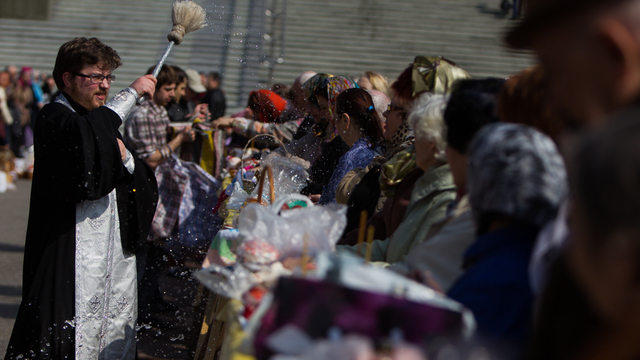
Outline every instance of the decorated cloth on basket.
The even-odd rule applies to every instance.
[[[176,249],[180,253],[183,247],[207,246],[214,237],[219,227],[212,211],[218,199],[216,193],[220,185],[219,181],[196,164],[180,160],[176,157],[172,157],[159,165],[156,171],[156,177],[159,189],[159,198],[158,205],[148,240],[165,239],[170,239],[169,246]]]

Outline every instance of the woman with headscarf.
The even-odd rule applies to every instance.
[[[217,128],[221,128],[230,127],[236,133],[244,136],[248,138],[252,138],[260,134],[264,134],[273,135],[275,138],[284,143],[289,143],[292,139],[298,128],[298,124],[297,120],[301,118],[301,114],[286,100],[271,90],[263,89],[252,91],[249,96],[246,112],[252,118],[238,117],[221,117],[211,123]],[[263,144],[271,144],[268,141]]]
[[[417,104],[416,108],[410,116],[412,125],[420,130],[416,132],[415,151],[415,161],[417,169],[412,172],[411,186],[401,186],[399,192],[408,194],[409,200],[407,205],[401,205],[407,209],[401,218],[385,219],[390,224],[399,220],[399,224],[391,236],[378,237],[381,240],[374,240],[371,246],[371,260],[392,264],[402,261],[407,253],[424,240],[434,224],[438,223],[445,217],[449,204],[455,199],[456,191],[450,169],[445,157],[446,139],[446,129],[443,119],[443,113],[446,102],[442,95],[423,94]],[[397,205],[394,198],[388,212],[389,217],[395,216]],[[357,245],[351,246],[339,247],[340,251],[354,252],[358,250]]]
[[[450,297],[466,306],[473,312],[478,324],[478,337],[492,352],[492,357],[507,359],[521,359],[532,325],[533,293],[529,282],[528,267],[532,249],[539,230],[548,221],[554,218],[559,205],[568,193],[568,187],[564,162],[554,143],[550,138],[531,127],[515,124],[494,123],[487,125],[480,130],[469,147],[469,158],[467,187],[473,216],[477,225],[477,237],[464,254],[464,273],[447,293]]]
[[[381,211],[387,198],[393,197],[403,181],[415,168],[415,156],[413,145],[415,138],[414,132],[408,124],[407,119],[415,99],[424,93],[441,94],[449,94],[457,80],[469,78],[468,73],[449,60],[441,57],[427,57],[417,56],[412,64],[403,71],[391,87],[394,94],[384,115],[386,119],[384,131],[384,139],[375,148],[376,156],[367,169],[356,169],[345,177],[355,177],[351,184],[340,186],[349,198],[348,224],[345,230],[345,236],[353,239],[355,235],[347,232],[356,231],[357,223],[362,210],[366,210],[370,221],[373,214]],[[417,177],[412,177],[401,186],[411,189]],[[381,235],[386,231],[380,228],[381,222],[371,222],[376,228],[376,234]],[[407,207],[395,209],[401,220]],[[344,244],[350,243],[345,239]]]
[[[311,163],[309,185],[302,190],[302,194],[309,195],[315,201],[319,200],[324,187],[328,184],[341,157],[348,151],[349,147],[336,132],[334,117],[336,113],[335,105],[338,95],[348,89],[358,87],[353,80],[340,76],[334,76],[327,74],[316,74],[304,83],[304,87],[310,106],[310,112],[316,123],[308,134],[285,147],[290,154],[303,158]]]
[[[335,192],[338,184],[347,172],[356,167],[366,167],[374,157],[373,145],[382,137],[382,129],[370,95],[363,89],[354,88],[345,90],[336,98],[336,109],[335,126],[342,139],[350,148],[340,159],[328,183],[324,188],[319,203],[322,204],[335,203]]]

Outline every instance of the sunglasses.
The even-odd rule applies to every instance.
[[[404,108],[399,106],[394,106],[396,105],[389,104],[387,108],[387,112],[390,112],[396,110],[400,111],[404,111]]]

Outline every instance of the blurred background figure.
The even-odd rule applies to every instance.
[[[538,232],[547,222],[555,217],[559,206],[569,192],[564,161],[554,143],[550,138],[531,127],[515,124],[496,123],[483,126],[469,146],[469,158],[467,186],[472,213],[477,226],[477,237],[464,254],[463,266],[465,270],[449,291],[448,295],[466,306],[473,312],[478,324],[478,336],[497,359],[522,359],[532,327],[534,295],[529,284],[528,264]]]
[[[207,77],[206,88],[207,90],[202,101],[204,104],[208,104],[208,107],[211,118],[212,121],[224,116],[226,109],[226,99],[224,93],[220,87],[222,80],[220,73],[216,72],[210,72]]]
[[[9,109],[8,102],[7,94],[6,90],[10,84],[10,76],[8,72],[4,71],[0,73],[0,147],[10,146],[11,140],[11,129],[13,122],[13,117]]]
[[[366,71],[363,76],[358,79],[357,83],[359,87],[365,90],[377,90],[382,92],[388,95],[389,87],[389,83],[387,78],[378,73],[371,71]]]
[[[637,170],[640,166],[640,149],[637,144],[640,137],[639,111],[637,107],[597,130],[591,130],[580,138],[572,148],[569,163],[572,200],[570,223],[572,237],[568,247],[568,262],[571,273],[586,296],[595,313],[595,317],[589,325],[590,334],[581,338],[573,353],[567,355],[577,359],[602,360],[636,359],[640,357],[640,343],[636,340],[640,330],[640,219],[640,174]]]
[[[208,114],[209,112],[207,104],[197,104],[197,91],[205,92],[205,88],[202,84],[199,76],[195,70],[191,70],[191,78],[184,70],[177,66],[172,66],[175,73],[177,83],[174,94],[166,108],[171,122],[189,122],[198,117],[202,120],[208,120]],[[188,86],[191,82],[191,87]],[[197,89],[194,92],[193,88]]]

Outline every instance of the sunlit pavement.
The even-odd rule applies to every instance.
[[[16,190],[0,193],[0,353],[3,357],[8,343],[21,299],[22,272],[23,256],[29,205],[31,180],[19,180],[16,185]]]
[[[159,280],[160,289],[163,294],[164,311],[153,313],[152,318],[156,324],[141,328],[138,335],[138,354],[141,359],[192,359],[198,332],[200,328],[200,315],[194,313],[193,302],[199,285],[191,276],[191,272],[183,268],[171,268],[167,265],[161,272]],[[21,299],[22,270],[24,246],[28,215],[31,180],[19,180],[15,191],[0,192],[0,358],[3,358],[11,333]]]

